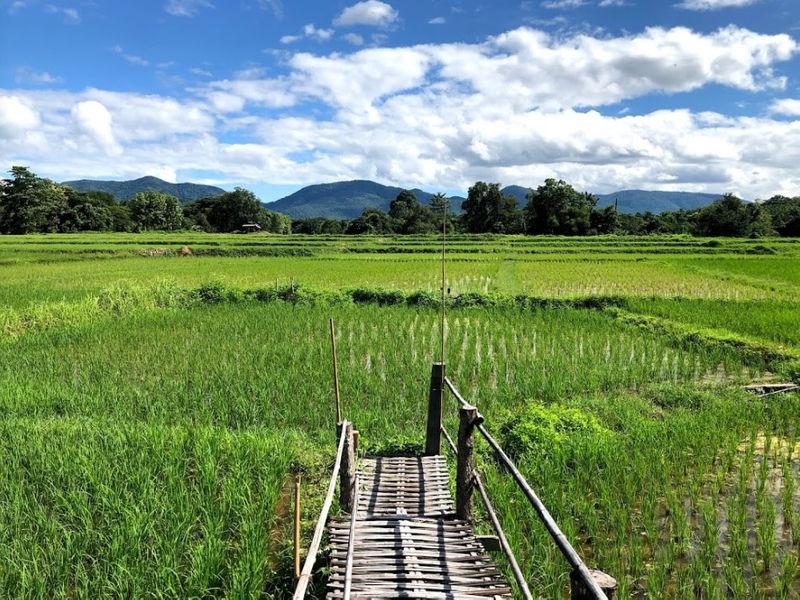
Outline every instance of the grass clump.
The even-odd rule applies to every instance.
[[[720,393],[719,389],[708,390],[700,389],[692,385],[656,384],[643,390],[643,395],[655,405],[664,409],[682,409],[697,410],[705,407],[713,403]]]
[[[563,452],[571,446],[582,445],[588,442],[594,445],[605,445],[611,441],[614,434],[600,423],[594,415],[580,409],[555,404],[547,406],[532,402],[502,418],[499,430],[503,447],[511,455],[517,457],[540,457]]]

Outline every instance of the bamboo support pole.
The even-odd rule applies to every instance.
[[[472,511],[472,497],[474,485],[474,427],[482,422],[482,418],[474,406],[466,406],[461,408],[459,413],[460,419],[457,447],[456,494],[456,513],[459,519],[469,522],[473,522]]]
[[[443,407],[443,398],[444,392],[443,387],[445,367],[443,363],[433,363],[431,373],[428,402],[425,455],[432,456],[441,454],[441,435]]]

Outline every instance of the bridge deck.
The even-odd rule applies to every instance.
[[[485,600],[489,598],[510,598],[511,588],[475,536],[469,523],[456,519],[449,487],[449,474],[444,456],[381,458],[363,459],[359,475],[360,489],[355,526],[351,595],[351,599],[386,598],[412,598],[466,600]],[[331,520],[329,528],[331,544],[331,574],[328,585],[328,599],[343,598],[344,593],[350,526],[349,517]]]

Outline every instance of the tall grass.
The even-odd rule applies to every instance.
[[[151,425],[118,419],[53,417],[40,419],[8,418],[0,420],[0,564],[0,589],[4,597],[232,597],[280,596],[285,572],[279,565],[285,545],[273,539],[272,532],[277,526],[275,510],[286,470],[302,461],[308,445],[298,432],[253,431],[236,433],[212,427]]]

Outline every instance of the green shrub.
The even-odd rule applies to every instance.
[[[451,305],[455,308],[484,307],[485,308],[495,308],[503,306],[510,306],[513,302],[513,298],[492,294],[486,294],[478,292],[467,292],[457,296],[452,300]]]
[[[244,299],[245,296],[242,290],[229,287],[220,282],[209,282],[192,291],[193,297],[202,304],[216,304],[224,302],[238,302]]]
[[[500,432],[503,448],[511,455],[517,457],[533,457],[553,454],[587,442],[604,445],[615,435],[602,425],[594,415],[579,409],[557,405],[545,406],[531,401],[519,411],[508,414],[502,421]]]
[[[404,304],[406,300],[405,294],[401,291],[393,290],[387,290],[367,288],[356,288],[348,291],[354,303],[377,304],[382,306],[397,305]]]
[[[429,292],[425,291],[418,291],[412,293],[406,298],[406,302],[409,306],[413,306],[427,308],[441,307],[441,300]]]

